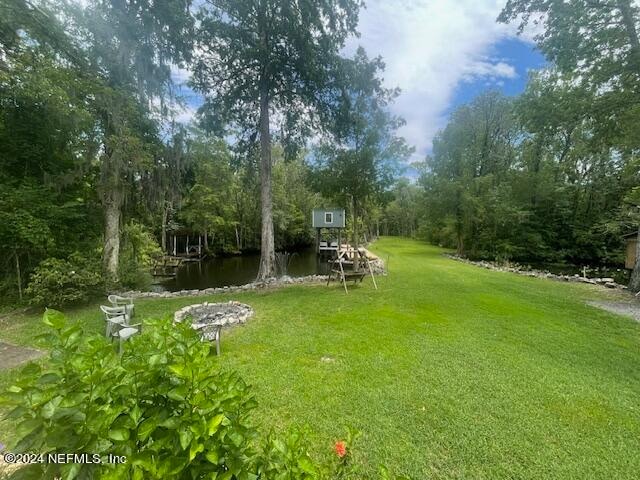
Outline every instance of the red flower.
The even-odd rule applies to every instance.
[[[346,451],[346,447],[344,441],[339,441],[335,443],[335,447],[334,448],[337,455],[337,456],[341,458],[345,456],[347,452]]]

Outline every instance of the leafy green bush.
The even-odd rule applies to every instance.
[[[145,323],[145,332],[127,341],[122,356],[118,356],[115,346],[102,337],[86,335],[78,325],[68,325],[60,312],[47,310],[43,321],[54,329],[43,338],[52,350],[44,370],[35,363],[25,367],[15,385],[10,387],[4,402],[12,408],[8,416],[16,425],[17,442],[10,450],[18,452],[99,454],[101,462],[64,464],[42,463],[28,465],[11,474],[13,479],[88,478],[113,479],[295,479],[320,480],[358,478],[350,463],[351,438],[336,444],[336,456],[329,462],[314,462],[309,455],[304,435],[293,431],[283,437],[272,434],[261,442],[257,429],[249,422],[249,415],[256,403],[248,387],[236,373],[221,372],[207,342],[202,342],[186,322],[174,325],[169,320]],[[127,458],[125,463],[108,463],[109,455]]]
[[[42,261],[31,276],[29,284],[26,290],[30,302],[34,305],[57,307],[85,302],[104,291],[103,281],[98,261],[84,257],[78,253],[74,253],[66,260],[51,258]]]
[[[154,257],[163,253],[152,233],[143,225],[135,221],[131,221],[124,226],[121,245],[121,251],[119,261],[119,276],[120,282],[124,287],[140,289],[145,289],[149,287],[152,281],[150,270]]]

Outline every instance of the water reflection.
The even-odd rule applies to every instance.
[[[246,284],[252,282],[256,278],[259,266],[260,254],[249,254],[240,256],[212,258],[201,262],[192,262],[186,263],[178,270],[176,278],[162,283],[162,285],[166,290],[173,291],[188,289],[203,289],[207,288]],[[313,248],[294,253],[288,266],[288,275],[294,277],[315,274],[326,274],[328,270],[327,258],[318,258]]]

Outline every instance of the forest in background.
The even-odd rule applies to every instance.
[[[497,21],[517,23],[521,31],[531,25],[539,29],[534,41],[549,63],[544,69],[531,72],[525,91],[517,97],[507,97],[498,92],[488,91],[454,111],[447,125],[434,139],[432,151],[425,161],[418,164],[419,176],[416,183],[400,182],[394,188],[394,199],[385,209],[389,232],[422,237],[434,243],[456,249],[459,254],[473,258],[503,261],[569,263],[579,265],[622,265],[625,248],[623,235],[637,232],[640,218],[640,162],[638,157],[640,133],[640,46],[637,29],[639,19],[637,6],[627,0],[552,2],[546,1],[509,0]],[[636,266],[630,287],[635,291],[640,290],[639,270]]]
[[[367,240],[379,234],[413,236],[455,249],[468,257],[525,262],[565,262],[577,264],[621,264],[624,249],[622,235],[637,230],[640,204],[638,148],[640,51],[637,32],[638,9],[627,0],[588,2],[509,1],[498,21],[526,23],[542,16],[549,19],[535,41],[550,63],[542,71],[532,72],[525,92],[516,98],[488,91],[453,113],[447,126],[437,135],[428,158],[412,166],[418,176],[403,177],[411,149],[396,133],[404,122],[390,113],[390,105],[401,92],[382,87],[383,59],[369,58],[362,48],[350,59],[338,55],[346,37],[355,33],[359,2],[299,2],[309,10],[306,16],[286,8],[290,2],[217,2],[219,11],[196,11],[189,1],[154,2],[96,1],[83,5],[52,1],[0,0],[0,32],[0,293],[3,303],[48,302],[52,288],[72,292],[61,303],[82,301],[107,288],[147,286],[150,259],[164,250],[171,232],[189,231],[203,235],[211,254],[232,254],[263,249],[265,235],[273,240],[272,250],[291,250],[313,243],[309,211],[319,205],[347,207],[350,233]],[[175,121],[180,100],[170,74],[173,65],[193,70],[192,86],[205,100],[193,125]],[[264,232],[265,176],[269,177],[271,232]],[[322,18],[332,18],[332,30],[303,36]],[[287,48],[264,48],[263,39],[280,38]],[[248,40],[242,32],[255,27],[256,38]],[[276,15],[289,21],[263,23]]]

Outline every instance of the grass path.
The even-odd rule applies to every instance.
[[[232,296],[253,306],[257,312],[247,325],[223,335],[223,366],[237,370],[254,388],[260,406],[255,417],[266,429],[308,424],[314,431],[313,440],[318,452],[329,450],[348,424],[363,432],[356,457],[368,472],[374,472],[379,462],[415,478],[472,479],[555,479],[638,478],[640,460],[640,324],[584,304],[594,296],[594,288],[485,270],[442,257],[441,250],[416,241],[385,237],[376,243],[373,250],[384,258],[390,255],[390,276],[380,279],[377,292],[368,281],[345,295],[340,286],[292,287],[274,292],[253,292]],[[40,327],[35,318],[23,317],[2,325],[1,338],[18,343],[31,344]],[[138,307],[141,317],[166,316],[195,299],[142,300]],[[96,306],[69,312],[71,316],[97,330],[103,329]],[[3,373],[0,382],[8,382],[12,373]],[[217,301],[231,297],[209,297]]]

